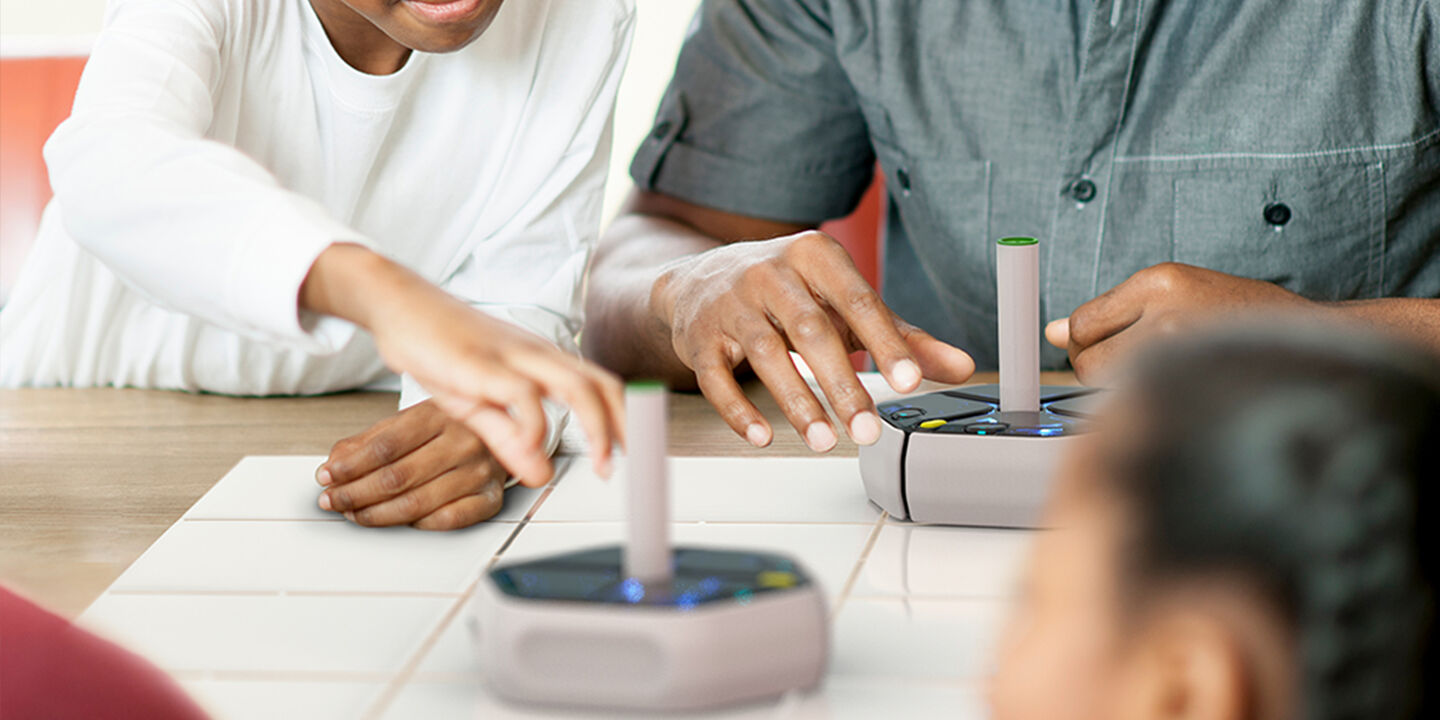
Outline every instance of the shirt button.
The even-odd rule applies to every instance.
[[[1070,193],[1073,199],[1080,203],[1087,203],[1093,199],[1097,193],[1097,189],[1094,183],[1087,178],[1083,178],[1073,183],[1070,189]]]
[[[652,131],[652,138],[659,140],[662,139],[668,135],[673,127],[673,125],[670,121],[666,120],[657,124]]]
[[[896,178],[899,186],[903,194],[908,195],[911,189],[911,182],[908,170],[904,168],[901,168],[896,171]]]
[[[1278,228],[1289,222],[1292,217],[1292,211],[1285,203],[1269,203],[1264,209],[1263,215],[1266,222]]]

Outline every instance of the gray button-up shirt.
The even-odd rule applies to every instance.
[[[972,353],[982,368],[995,366],[994,239],[1029,234],[1042,240],[1042,314],[1056,319],[1148,265],[1178,261],[1272,282],[1316,300],[1440,295],[1440,0],[705,0],[651,132],[635,157],[631,172],[639,186],[715,208],[778,220],[814,223],[848,214],[870,181],[877,158],[890,194],[883,272],[884,297],[900,315]],[[1064,353],[1045,347],[1047,365],[1062,365]]]

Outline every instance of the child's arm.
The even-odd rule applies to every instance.
[[[126,282],[160,304],[250,336],[318,353],[340,348],[358,324],[372,331],[383,358],[397,371],[411,373],[436,394],[436,404],[474,430],[513,473],[537,485],[549,479],[551,468],[541,442],[546,425],[539,398],[552,397],[573,407],[589,434],[601,469],[620,427],[621,388],[616,380],[526,332],[478,312],[413,273],[367,249],[367,239],[333,219],[315,200],[283,188],[269,171],[233,147],[207,139],[215,93],[226,60],[227,4],[220,0],[116,1],[84,75],[73,113],[46,146],[46,156],[64,224],[74,239],[102,260]]]
[[[436,405],[474,431],[499,461],[524,483],[535,487],[550,481],[552,471],[544,441],[548,424],[540,399],[550,397],[574,409],[593,445],[593,460],[597,471],[607,475],[611,445],[618,439],[623,398],[620,383],[603,370],[565,352],[531,332],[478,311],[414,273],[363,247],[336,243],[321,253],[301,290],[301,305],[313,311],[349,320],[371,331],[382,358],[390,368],[412,375],[432,393]]]
[[[230,35],[227,3],[220,0],[116,1],[82,78],[71,117],[61,125],[44,149],[62,220],[69,234],[128,284],[157,303],[248,336],[313,352],[336,351],[355,330],[346,323],[309,316],[297,303],[299,288],[318,255],[335,242],[367,244],[365,237],[333,219],[318,202],[282,187],[271,172],[234,147],[207,139],[215,97],[226,63],[236,61],[221,49],[240,41]]]
[[[565,68],[573,81],[580,66],[599,69],[587,101],[572,106],[582,108],[577,126],[556,138],[558,155],[545,166],[553,168],[538,189],[526,189],[528,199],[507,225],[475,246],[442,285],[448,292],[491,315],[523,328],[569,352],[576,352],[583,313],[582,287],[599,228],[604,180],[610,156],[613,102],[628,43],[612,45],[607,63],[571,63]],[[327,487],[321,503],[363,525],[413,524],[430,530],[466,526],[487,518],[500,509],[497,482],[487,462],[492,448],[465,442],[422,400],[434,386],[407,376],[401,413],[337,444],[318,476]],[[550,412],[548,446],[554,447],[564,420],[563,412]],[[517,277],[497,277],[494,268],[535,268]],[[628,38],[628,26],[617,27],[615,38]]]

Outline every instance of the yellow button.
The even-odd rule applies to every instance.
[[[763,588],[788,588],[794,586],[798,578],[792,573],[784,571],[763,571],[758,573],[757,580],[758,585]]]
[[[919,427],[926,429],[933,429],[945,425],[948,421],[940,419],[933,419],[921,423]]]

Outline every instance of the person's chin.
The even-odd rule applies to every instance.
[[[504,0],[458,0],[446,3],[428,3],[417,0],[402,0],[401,4],[413,31],[409,33],[413,41],[404,43],[416,51],[431,53],[446,53],[460,50],[478,38],[490,25]]]

